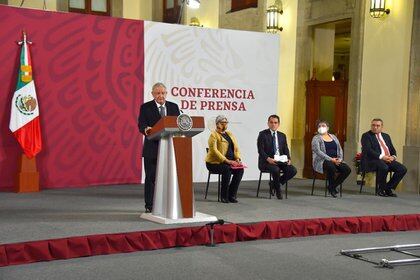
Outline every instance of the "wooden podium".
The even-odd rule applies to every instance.
[[[152,213],[145,213],[141,215],[142,218],[156,222],[167,224],[217,221],[216,217],[195,211],[194,196],[194,190],[192,180],[193,176],[192,163],[192,137],[200,133],[205,129],[204,117],[190,117],[182,113],[179,117],[175,116],[167,116],[160,119],[151,130],[148,136],[148,140],[153,140],[160,139],[157,163],[155,187],[154,192],[154,200]],[[179,125],[179,120],[182,116],[188,120],[192,120],[192,124],[186,129]]]

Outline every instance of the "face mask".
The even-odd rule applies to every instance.
[[[326,127],[319,127],[318,129],[318,133],[321,134],[325,134],[328,130],[328,128]]]

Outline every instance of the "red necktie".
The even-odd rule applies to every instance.
[[[380,137],[379,134],[376,134],[376,136],[380,144],[380,145],[384,151],[386,156],[390,156],[389,150],[388,149],[384,142]]]

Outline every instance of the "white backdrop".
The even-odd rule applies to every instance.
[[[215,117],[220,114],[225,115],[229,121],[228,130],[232,131],[237,138],[243,161],[248,167],[245,171],[243,180],[257,180],[259,173],[258,168],[257,137],[259,132],[267,127],[267,117],[276,112],[277,102],[279,47],[279,37],[270,34],[254,32],[201,28],[145,21],[145,89],[144,102],[152,100],[151,89],[154,83],[163,82],[167,87],[168,93],[167,100],[177,103],[184,112],[193,116],[204,116],[206,121],[206,130],[193,138],[194,182],[206,182],[208,172],[205,165],[206,150],[209,135],[214,126]],[[179,96],[189,92],[201,93],[201,97]],[[228,98],[228,92],[233,90],[238,94],[233,98]],[[191,103],[195,104],[196,108],[191,108]],[[218,178],[214,175],[213,180]]]

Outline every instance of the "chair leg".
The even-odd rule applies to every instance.
[[[313,174],[313,178],[312,187],[311,196],[313,196],[315,183],[315,174]]]
[[[342,196],[342,184],[340,184],[340,199]]]
[[[205,194],[204,200],[205,199],[207,199],[208,190],[209,186],[209,182],[211,173],[209,171],[207,183]]]
[[[271,199],[272,195],[272,189],[271,184],[272,186],[271,181],[272,183],[272,177],[270,172],[269,175],[269,199]]]
[[[360,190],[359,193],[363,192],[362,191],[363,185],[364,185],[364,181],[366,173],[366,172],[363,171],[362,173],[362,177],[360,186]]]
[[[325,197],[327,197],[328,182],[328,181],[326,178],[325,183]]]
[[[377,174],[375,171],[375,196],[379,195],[378,194],[379,188],[377,177]]]
[[[285,189],[285,197],[287,200],[288,196],[288,183],[286,180]]]
[[[259,193],[260,187],[261,182],[262,172],[260,172],[258,184],[257,193],[256,197],[259,197]]]
[[[221,176],[222,175],[218,174],[218,202],[220,202],[220,196],[221,182]]]

